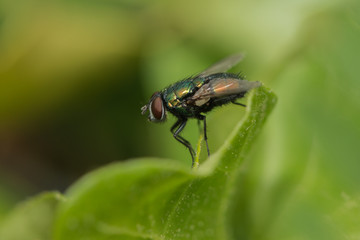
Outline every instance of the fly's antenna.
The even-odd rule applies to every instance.
[[[141,113],[143,116],[148,109],[148,105],[144,105],[141,109]]]

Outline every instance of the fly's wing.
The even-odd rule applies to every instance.
[[[246,80],[242,80],[235,78],[217,78],[211,80],[198,89],[198,90],[189,100],[194,103],[198,106],[200,106],[207,102],[212,98],[219,98],[237,94],[244,93],[254,88],[261,86],[261,82],[251,82]]]
[[[216,73],[225,72],[234,66],[241,61],[244,57],[244,55],[242,54],[234,54],[236,55],[232,55],[226,58],[221,60],[208,68],[198,75],[197,77],[202,77],[210,75]]]

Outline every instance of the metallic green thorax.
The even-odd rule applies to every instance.
[[[190,116],[193,114],[189,112],[188,113],[187,109],[184,109],[181,103],[187,97],[192,95],[205,83],[206,79],[201,77],[197,77],[199,78],[189,78],[175,83],[162,91],[163,99],[166,104],[166,108],[171,112],[176,115],[180,114],[186,116]]]

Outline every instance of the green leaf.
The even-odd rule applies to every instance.
[[[47,193],[44,193],[18,205],[0,224],[0,240],[46,240],[51,239],[53,227],[55,212],[58,203],[62,200],[62,196],[56,192],[51,192]]]
[[[241,166],[261,128],[276,102],[276,96],[266,88],[262,87],[255,90],[250,94],[246,116],[235,129],[234,133],[218,152],[214,154],[197,169],[190,170],[190,165],[173,161],[154,159],[141,159],[120,163],[112,164],[87,175],[74,185],[67,193],[68,201],[61,203],[55,229],[55,239],[190,239],[238,239],[239,234],[238,229],[244,221],[240,221],[242,217],[237,209],[237,202],[240,193],[239,185],[241,181]]]

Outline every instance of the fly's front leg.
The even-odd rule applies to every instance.
[[[191,155],[192,159],[192,168],[194,165],[194,160],[195,152],[192,147],[190,143],[185,139],[183,137],[179,135],[186,125],[187,121],[187,119],[178,119],[178,121],[172,126],[171,131],[173,134],[174,138],[182,144],[187,147]],[[177,128],[176,130],[174,129]]]
[[[174,125],[172,126],[170,130],[173,135],[174,133],[175,128],[177,128],[180,124],[182,121],[181,119],[178,119]]]

